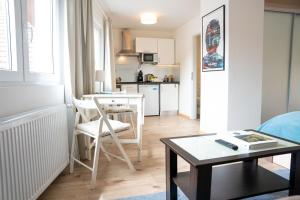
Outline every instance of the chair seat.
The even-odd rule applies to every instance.
[[[85,123],[81,123],[77,125],[77,129],[83,131],[90,133],[96,136],[99,132],[99,120],[94,120],[96,121],[92,121]],[[115,133],[116,133],[131,129],[130,128],[130,124],[129,123],[125,123],[115,120],[108,120],[110,125],[111,125]],[[102,137],[110,135],[110,132],[106,124],[104,122],[103,124],[102,133]]]
[[[106,108],[105,107],[105,112],[108,114],[121,113],[134,112],[134,110],[130,108],[122,106],[111,106]]]

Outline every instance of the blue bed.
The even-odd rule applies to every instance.
[[[300,143],[300,111],[295,111],[297,112],[292,112],[280,115],[277,116],[267,121],[257,128],[258,131],[264,132],[275,136],[293,141]]]

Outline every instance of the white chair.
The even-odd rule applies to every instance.
[[[119,116],[123,118],[125,115],[125,117],[129,115],[130,119],[130,121],[133,131],[135,137],[136,137],[136,133],[135,128],[133,117],[135,113],[135,110],[131,108],[130,107],[129,105],[125,104],[119,104],[115,105],[108,105],[105,107],[105,111],[108,117],[113,117],[113,119],[118,119],[119,121]],[[127,93],[123,91],[121,93],[125,94]]]
[[[110,156],[114,157],[123,161],[127,163],[128,167],[133,171],[136,171],[120,142],[117,135],[126,131],[130,130],[130,124],[114,120],[109,120],[106,115],[101,106],[95,98],[92,103],[92,101],[80,100],[74,98],[73,101],[74,104],[77,109],[75,121],[75,127],[73,135],[73,139],[72,143],[70,161],[70,173],[73,173],[74,167],[74,161],[82,165],[92,171],[92,177],[91,182],[92,186],[95,186],[97,173],[98,164],[100,149],[102,150],[108,160],[110,161]],[[75,158],[74,154],[75,150],[76,136],[80,134],[83,134],[92,138],[94,138],[95,149],[93,161],[93,166],[91,167],[87,165],[79,160]],[[103,148],[102,141],[105,139],[109,139],[115,143],[121,153],[122,157],[116,155],[108,152]],[[99,113],[100,117],[98,120],[90,121],[85,115],[84,110],[89,109],[93,109],[96,107]],[[83,120],[80,124],[80,117]]]
[[[134,109],[130,108],[130,106],[128,105],[111,105],[106,107],[105,106],[105,111],[107,115],[108,116],[112,116],[114,120],[115,119],[118,119],[118,116],[124,117],[129,115],[130,119],[131,126],[133,130],[134,136],[136,137],[135,125],[134,122],[133,117],[135,112]]]

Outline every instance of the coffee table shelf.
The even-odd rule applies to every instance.
[[[230,165],[217,166],[213,167],[212,172],[212,180],[211,195],[211,199],[217,200],[222,199],[227,199],[244,198],[267,193],[285,190],[289,189],[289,181],[282,177],[262,167],[258,166],[255,169],[246,167],[241,163],[228,164]],[[191,187],[189,186],[190,178],[190,172],[182,172],[177,174],[173,179],[176,185],[185,193],[187,197],[190,197],[189,190]]]
[[[186,195],[191,200],[200,200],[239,199],[269,193],[285,190],[288,190],[288,195],[300,195],[300,144],[280,138],[276,138],[277,142],[277,147],[255,150],[249,150],[241,147],[236,151],[214,142],[222,136],[214,133],[201,135],[171,138],[162,138],[161,141],[165,144],[166,156],[166,200],[177,200],[177,188],[179,187]],[[276,155],[287,154],[291,152],[290,179],[288,180],[258,165],[258,159]],[[178,172],[177,165],[177,156],[179,156],[189,163],[190,167],[190,172]],[[266,135],[265,133],[257,132],[257,134]],[[249,131],[256,131],[254,130],[246,130]]]

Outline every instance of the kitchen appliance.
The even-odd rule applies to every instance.
[[[157,77],[152,74],[146,74],[145,77],[145,82],[156,82],[157,81]]]
[[[139,87],[139,93],[140,93],[144,94],[145,100],[145,108],[144,115],[147,116],[152,116],[159,115],[160,111],[159,92],[159,85],[157,84],[140,84]]]
[[[142,53],[140,57],[142,65],[143,64],[158,64],[158,54],[156,53]]]
[[[122,32],[122,48],[117,54],[117,56],[139,56],[139,54],[134,51],[133,48],[131,33],[129,29],[123,29]]]
[[[143,82],[143,74],[142,70],[140,70],[137,77],[137,82]]]

